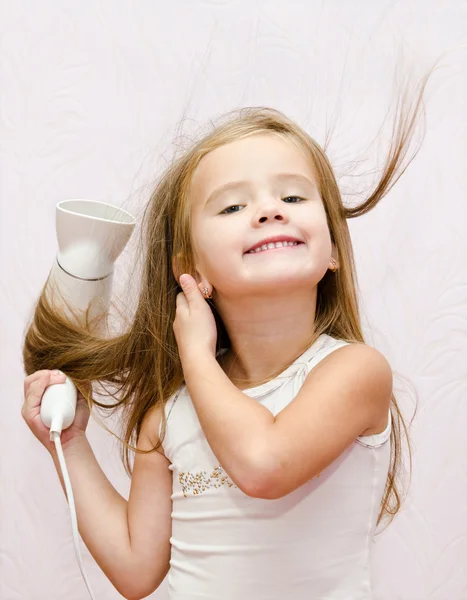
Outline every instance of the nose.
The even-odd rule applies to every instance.
[[[267,216],[263,216],[259,218],[259,222],[262,223],[268,220],[276,220],[280,221],[284,220],[284,217],[280,214],[276,214],[273,218],[271,214],[271,216],[270,218]]]
[[[261,223],[274,220],[282,221],[286,219],[286,210],[284,204],[280,205],[275,202],[268,202],[263,204],[259,209],[258,207],[257,216],[258,222]]]

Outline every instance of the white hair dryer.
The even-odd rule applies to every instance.
[[[112,288],[114,264],[130,238],[136,223],[135,219],[130,213],[107,203],[81,199],[69,199],[58,203],[56,207],[56,230],[59,250],[49,276],[46,292],[49,296],[53,294],[54,307],[61,309],[71,318],[71,313],[63,302],[57,307],[57,299],[63,297],[72,309],[78,309],[83,315],[89,305],[88,317],[92,319],[105,314],[109,308]],[[50,438],[52,441],[54,431],[60,435],[62,430],[70,426],[74,420],[77,400],[77,390],[72,381],[67,377],[64,383],[51,385],[46,389],[41,402],[41,418],[45,425],[50,428]]]
[[[84,313],[89,306],[88,318],[92,319],[106,314],[110,304],[114,264],[130,238],[136,223],[134,217],[126,211],[106,203],[82,199],[69,199],[58,203],[56,207],[56,228],[59,250],[45,287],[46,293],[54,307],[62,310],[73,319],[73,315],[64,302],[68,303],[71,309],[82,311],[76,318],[84,320],[80,324],[85,324]],[[75,550],[82,575],[91,598],[95,600],[83,567],[79,545],[77,520],[72,487],[60,441],[61,432],[74,422],[77,400],[77,390],[70,378],[66,377],[65,383],[48,385],[42,397],[40,414],[43,422],[50,430],[50,438],[55,444],[66,489],[69,504]]]

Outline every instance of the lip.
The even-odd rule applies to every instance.
[[[279,242],[296,242],[303,243],[303,241],[299,239],[292,236],[288,236],[278,235],[280,236],[275,236],[264,239],[254,245],[245,251],[245,254],[265,244]]]

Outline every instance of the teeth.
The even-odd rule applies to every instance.
[[[271,243],[265,244],[259,247],[254,250],[251,250],[247,253],[257,253],[262,251],[265,250],[287,246],[295,246],[299,243],[297,242],[278,242],[274,243]]]

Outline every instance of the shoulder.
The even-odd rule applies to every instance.
[[[159,435],[160,426],[162,418],[162,413],[164,406],[162,403],[158,403],[148,409],[143,418],[140,431],[138,446],[146,450],[152,448],[159,443],[160,438]],[[157,451],[164,454],[162,446],[161,444]]]
[[[372,376],[392,381],[392,369],[386,357],[379,351],[375,348],[364,343],[357,342],[353,342],[338,347],[334,349],[321,360],[312,372],[320,368],[330,370],[338,367],[348,371],[355,372],[364,376]]]
[[[151,406],[146,410],[141,422],[140,435],[141,440],[152,447],[159,443],[161,439],[161,428],[162,420],[164,415],[168,418],[175,404],[186,388],[183,383],[175,392],[170,395],[162,402],[157,402]],[[165,456],[162,443],[157,450],[159,452]],[[163,436],[162,442],[165,440]]]
[[[393,385],[393,375],[391,367],[385,356],[375,348],[364,343],[355,342],[338,347],[325,356],[310,372],[307,378],[311,385],[319,385],[320,389],[340,387],[343,394],[360,402],[370,404],[383,412],[389,408]]]

